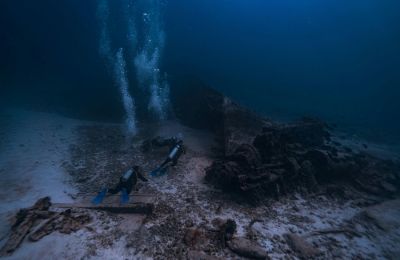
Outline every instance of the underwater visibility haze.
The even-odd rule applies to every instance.
[[[247,106],[267,116],[283,118],[294,118],[306,114],[315,115],[347,125],[374,129],[376,135],[395,134],[399,131],[398,92],[400,59],[399,43],[400,33],[397,1],[369,1],[346,3],[339,1],[242,1],[238,0],[204,1],[112,1],[108,3],[101,1],[63,1],[56,3],[45,1],[39,3],[19,0],[2,2],[2,88],[11,91],[16,88],[23,88],[22,94],[33,90],[33,95],[41,97],[48,93],[42,102],[53,103],[59,107],[68,106],[72,102],[77,102],[82,113],[102,107],[109,107],[99,113],[113,118],[122,110],[113,75],[105,70],[112,70],[110,56],[115,56],[118,49],[122,48],[127,60],[129,83],[132,90],[144,81],[152,87],[167,84],[166,77],[178,78],[189,75],[197,78]],[[163,99],[166,93],[159,93],[153,88],[152,107],[156,110],[164,109],[157,104],[157,98]],[[95,92],[97,97],[89,103],[87,98]],[[153,75],[149,71],[157,68],[161,70]],[[68,101],[64,95],[59,92],[68,92]]]
[[[0,3],[0,218],[0,257],[13,259],[72,258],[127,259],[230,259],[238,257],[264,259],[332,259],[336,258],[399,259],[400,220],[400,2],[395,0],[342,1],[338,0],[50,0],[5,0]],[[49,238],[57,245],[49,249]],[[65,250],[64,243],[75,250]]]

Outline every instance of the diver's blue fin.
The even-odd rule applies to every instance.
[[[122,188],[121,193],[120,203],[123,204],[125,204],[129,202],[129,194],[128,194],[126,189],[124,188]]]
[[[98,193],[98,195],[94,198],[93,198],[91,202],[96,205],[99,205],[101,202],[102,204],[102,202],[106,195],[108,191],[108,189],[106,188],[104,189]]]
[[[155,177],[163,176],[164,175],[168,172],[169,166],[164,166],[166,167],[159,167],[151,172],[150,175],[150,176]]]
[[[157,169],[153,170],[150,174],[151,177],[157,177],[158,176],[161,169],[160,168],[159,166]]]
[[[157,172],[159,172],[158,175],[159,176],[165,175],[168,171],[169,167],[165,167],[161,169]]]

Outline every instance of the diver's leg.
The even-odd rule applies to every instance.
[[[114,188],[108,190],[108,194],[109,193],[113,195],[117,194],[122,188],[122,187],[121,183],[117,183],[119,184]]]
[[[138,172],[137,177],[141,180],[145,182],[146,182],[149,180],[143,176],[142,172]]]
[[[178,162],[178,158],[174,158],[172,161],[172,165],[171,163],[172,166],[176,166]]]
[[[160,165],[159,169],[161,169],[165,167],[171,160],[172,159],[168,158]]]

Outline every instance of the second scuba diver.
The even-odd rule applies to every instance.
[[[180,157],[185,153],[185,148],[183,144],[183,138],[181,134],[180,134],[176,137],[172,138],[172,144],[170,148],[168,156],[160,166],[149,174],[154,177],[159,176],[165,174],[170,166],[176,166]]]
[[[108,193],[112,194],[116,194],[121,191],[121,201],[120,199],[121,204],[126,204],[129,200],[129,195],[132,191],[136,185],[139,179],[145,182],[149,181],[143,176],[143,175],[139,166],[134,166],[126,172],[121,176],[118,184],[113,188],[108,189],[108,188],[103,189],[92,201],[93,204],[97,205],[101,203]]]

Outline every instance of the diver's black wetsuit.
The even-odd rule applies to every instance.
[[[181,156],[181,155],[185,153],[185,149],[183,145],[183,141],[181,140],[175,139],[174,145],[170,148],[169,154],[165,161],[160,165],[160,168],[164,168],[167,164],[171,163],[172,167],[173,166],[177,165],[178,160]]]
[[[129,194],[130,194],[133,189],[136,185],[138,180],[138,178],[143,181],[146,182],[148,181],[143,175],[140,169],[140,167],[136,166],[133,167],[133,168],[128,171],[121,177],[119,182],[115,187],[115,188],[110,189],[107,191],[111,194],[116,194],[122,190],[122,189],[126,189],[128,195]]]

